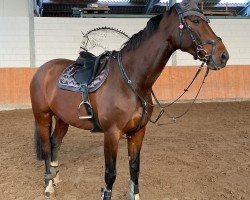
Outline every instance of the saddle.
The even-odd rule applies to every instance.
[[[78,83],[85,84],[89,85],[94,79],[102,70],[105,66],[107,60],[106,57],[106,52],[102,54],[99,56],[98,57],[91,53],[89,52],[83,51],[79,53],[79,56],[76,61],[75,64],[77,67],[77,71],[75,75],[74,76],[75,79]]]
[[[89,93],[95,91],[103,84],[106,79],[108,75],[108,67],[106,67],[107,59],[111,56],[110,52],[105,52],[99,56],[95,56],[95,55],[91,53],[86,51],[81,51],[75,63],[66,68],[60,76],[58,80],[58,87],[62,89],[71,91],[76,92],[82,92],[82,101],[79,105],[77,111],[79,119],[92,119],[93,123],[93,128],[90,132],[102,132],[102,130],[98,120],[94,114],[93,109],[89,100]],[[81,116],[80,110],[82,106],[85,106],[88,116]]]

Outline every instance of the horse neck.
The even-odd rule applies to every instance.
[[[122,60],[124,67],[128,74],[135,87],[142,93],[146,94],[150,90],[157,79],[160,75],[173,52],[176,50],[174,46],[171,41],[173,36],[174,29],[173,24],[173,18],[170,20],[171,16],[164,16],[161,22],[157,31],[149,38],[143,41],[138,48],[134,50],[126,51],[126,47],[122,52],[123,53]]]

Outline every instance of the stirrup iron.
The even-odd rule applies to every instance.
[[[85,102],[83,101],[79,104],[78,109],[78,118],[81,119],[92,119],[93,117],[92,107],[89,102]],[[87,112],[90,112],[90,114],[86,116],[82,116],[80,112],[81,105],[82,107],[84,104],[85,107],[84,108],[88,107],[89,108]]]
[[[83,84],[82,87],[83,88],[82,97],[83,101],[79,104],[77,114],[78,114],[78,118],[81,119],[92,119],[93,117],[93,110],[91,105],[89,101],[88,94],[88,88],[86,84]],[[80,110],[80,109],[83,105],[86,110],[88,114],[89,115],[83,116],[81,115]]]

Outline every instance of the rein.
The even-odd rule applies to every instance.
[[[177,119],[182,117],[186,114],[188,113],[188,112],[192,107],[197,99],[198,96],[204,83],[205,83],[205,80],[208,75],[209,71],[209,69],[207,68],[204,76],[200,86],[190,106],[181,114],[177,116],[173,116],[166,112],[165,108],[172,106],[175,103],[187,92],[197,77],[205,63],[203,62],[199,67],[194,77],[190,83],[187,88],[185,88],[183,92],[179,97],[169,104],[162,106],[156,96],[152,90],[152,93],[151,93],[157,105],[158,106],[151,104],[151,106],[160,108],[160,111],[156,119],[152,120],[152,118],[151,117],[149,121],[152,123],[157,123],[159,119],[160,119],[163,114],[166,114],[168,118],[174,119],[173,120],[175,123]]]
[[[209,71],[208,67],[207,69],[200,86],[197,93],[192,102],[190,106],[181,114],[177,116],[172,116],[167,112],[166,112],[165,108],[169,107],[178,101],[189,89],[198,76],[202,69],[205,63],[204,61],[199,67],[195,75],[190,83],[187,88],[185,88],[182,94],[175,100],[169,104],[165,106],[162,106],[153,91],[151,91],[152,96],[154,99],[157,105],[150,103],[143,98],[136,90],[132,82],[129,78],[123,66],[122,62],[122,58],[121,51],[119,51],[117,57],[119,69],[122,76],[125,81],[130,88],[140,101],[142,105],[143,110],[141,119],[136,129],[135,129],[131,132],[134,132],[140,129],[145,116],[147,112],[147,105],[149,105],[153,107],[159,107],[161,110],[158,115],[156,119],[154,120],[153,121],[151,117],[149,120],[151,123],[156,123],[160,119],[163,114],[165,114],[175,122],[179,118],[180,118],[186,114],[190,110],[197,99],[202,87],[205,82],[206,77],[208,76]]]
[[[208,76],[209,71],[208,67],[207,69],[197,93],[192,102],[185,112],[177,116],[172,116],[165,111],[165,107],[169,107],[175,103],[186,93],[197,77],[203,67],[206,62],[207,64],[210,60],[212,61],[214,65],[216,65],[212,57],[214,53],[217,43],[221,41],[221,40],[220,36],[215,39],[210,40],[202,41],[198,35],[185,20],[184,17],[190,15],[197,15],[202,18],[202,19],[208,23],[209,23],[209,21],[199,9],[187,10],[183,10],[180,5],[181,4],[175,4],[175,8],[179,18],[180,24],[179,23],[180,35],[180,47],[182,43],[182,31],[184,27],[188,32],[196,48],[196,57],[200,59],[202,63],[199,67],[194,77],[188,86],[180,96],[175,100],[171,103],[165,106],[161,105],[153,91],[152,90],[152,95],[158,107],[161,109],[156,119],[154,120],[150,119],[150,122],[155,123],[159,120],[164,113],[170,118],[172,118],[175,123],[176,119],[180,118],[186,114],[191,108],[195,102],[199,94],[207,76]],[[208,44],[212,45],[212,49],[211,54],[207,54],[209,53],[202,47],[207,44]]]
[[[204,85],[206,77],[207,77],[209,72],[209,68],[207,68],[202,81],[198,90],[190,106],[181,114],[177,116],[173,116],[166,112],[165,108],[169,107],[178,101],[189,89],[198,76],[202,69],[204,65],[210,61],[214,62],[212,57],[214,53],[217,43],[221,41],[220,37],[210,40],[202,41],[198,35],[185,20],[184,17],[195,13],[208,23],[210,21],[205,17],[201,11],[197,9],[193,10],[186,10],[186,11],[181,8],[180,4],[175,4],[175,8],[178,15],[180,23],[179,27],[180,31],[180,40],[182,44],[182,29],[185,28],[188,32],[196,48],[196,57],[200,59],[202,62],[193,78],[187,88],[185,88],[182,94],[175,100],[166,106],[162,106],[153,91],[151,91],[151,94],[157,105],[155,105],[145,100],[137,91],[132,82],[129,78],[123,66],[122,61],[122,56],[120,50],[117,57],[119,69],[122,76],[125,81],[130,88],[140,101],[143,109],[142,116],[138,125],[132,132],[134,132],[140,129],[145,116],[147,113],[147,106],[149,105],[153,107],[157,107],[161,109],[156,119],[152,120],[152,118],[148,119],[152,123],[156,123],[160,119],[163,114],[165,114],[175,122],[179,118],[183,116],[188,113],[188,112],[192,107],[197,99],[203,85]],[[212,49],[211,54],[207,54],[209,53],[202,47],[207,44],[212,45]]]

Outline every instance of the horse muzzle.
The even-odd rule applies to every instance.
[[[209,69],[214,70],[218,70],[224,68],[226,66],[227,62],[229,59],[229,55],[227,51],[226,50],[222,52],[219,56],[214,56],[216,55],[211,56],[207,59],[206,63]]]

